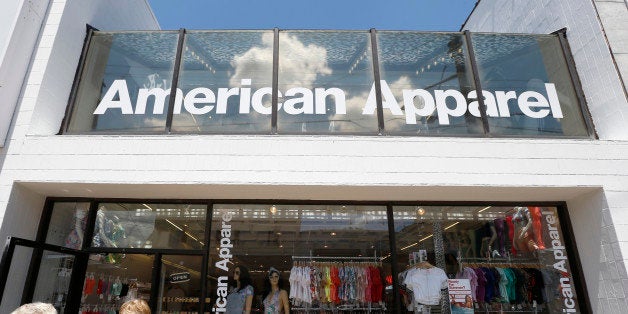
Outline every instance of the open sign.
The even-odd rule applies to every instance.
[[[191,277],[189,272],[183,272],[181,273],[174,273],[169,275],[169,282],[172,283],[178,283],[185,282],[189,281]]]

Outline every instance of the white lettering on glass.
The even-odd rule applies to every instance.
[[[476,117],[480,117],[479,98],[475,90],[469,92],[466,96],[454,89],[429,91],[424,89],[403,89],[401,102],[395,97],[386,80],[381,80],[382,100],[383,108],[395,116],[405,116],[406,124],[417,124],[417,117],[437,116],[440,125],[450,125],[452,118],[461,117],[468,113]],[[264,87],[251,91],[251,79],[241,79],[241,87],[217,88],[217,95],[208,88],[199,87],[191,90],[185,95],[177,88],[173,114],[181,114],[182,105],[186,112],[193,115],[201,115],[213,112],[218,115],[227,113],[228,98],[239,96],[239,114],[249,114],[252,110],[259,114],[270,115],[272,111],[270,100],[272,92],[272,87]],[[515,91],[480,91],[486,108],[487,116],[494,118],[511,117],[510,106],[518,106],[520,111],[529,118],[540,119],[550,116],[554,118],[564,118],[554,83],[544,83],[546,95],[538,91],[524,91],[519,94]],[[315,88],[314,90],[303,87],[292,87],[284,93],[278,90],[278,97],[283,97],[284,103],[278,103],[278,109],[290,115],[303,115],[324,114],[333,109],[334,113],[343,115],[347,113],[345,91],[339,88]],[[114,80],[93,113],[99,116],[107,112],[118,110],[125,115],[131,114],[140,115],[145,114],[149,99],[153,101],[153,114],[164,114],[166,98],[170,96],[170,89],[162,89],[158,87],[138,89],[137,100],[133,107],[126,80]],[[362,115],[374,115],[376,110],[375,84],[373,84],[362,110]]]

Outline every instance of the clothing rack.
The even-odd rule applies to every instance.
[[[487,261],[486,259],[478,258],[468,258],[459,260],[462,266],[475,267],[488,267],[511,268],[541,268],[542,266],[540,262],[535,260],[519,260],[503,259],[497,260],[495,259]]]

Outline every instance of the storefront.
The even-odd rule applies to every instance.
[[[419,305],[431,313],[438,313],[449,307],[446,279],[469,279],[473,288],[474,307],[477,313],[507,311],[526,313],[577,313],[586,303],[581,277],[578,258],[570,238],[563,204],[454,203],[450,204],[382,202],[374,203],[340,202],[291,202],[280,201],[251,203],[231,200],[214,200],[187,202],[143,200],[50,200],[42,218],[38,241],[47,245],[34,250],[30,268],[34,280],[26,286],[24,298],[53,303],[60,311],[105,312],[117,308],[125,299],[138,298],[148,300],[157,313],[197,313],[203,307],[208,312],[225,312],[227,286],[236,268],[242,273],[247,268],[255,292],[253,312],[263,311],[261,296],[270,266],[278,269],[291,297],[291,312],[300,313],[327,311],[388,313],[412,311]],[[429,289],[415,285],[425,273],[438,270],[443,274]],[[71,289],[73,283],[81,280],[83,289]]]
[[[112,311],[129,298],[145,298],[156,313],[226,312],[230,281],[236,269],[239,275],[249,272],[254,293],[253,311],[262,312],[264,284],[271,267],[277,269],[290,297],[290,312],[448,313],[450,306],[468,305],[478,313],[586,313],[589,303],[565,200],[545,195],[535,200],[519,201],[517,182],[512,182],[506,198],[465,201],[415,194],[398,199],[365,200],[355,194],[335,195],[335,200],[317,199],[314,194],[278,200],[270,193],[256,199],[248,195],[265,184],[261,180],[239,190],[239,196],[220,199],[188,198],[182,188],[173,187],[167,199],[137,197],[121,199],[115,197],[47,197],[35,242],[14,238],[5,251],[0,280],[5,286],[16,263],[31,261],[21,300],[50,302],[66,313]],[[180,158],[175,136],[224,136],[233,141],[252,136],[272,137],[277,151],[284,135],[296,143],[301,137],[356,137],[375,142],[388,137],[533,138],[591,140],[594,135],[563,32],[545,35],[362,31],[274,31],[201,31],[109,32],[89,31],[58,139],[99,140],[101,135],[125,141],[140,135],[165,142],[159,153],[142,155],[141,148],[112,144],[109,150],[140,149],[135,157],[115,165],[118,172],[130,171],[159,160],[158,168],[183,178],[201,171],[184,163],[205,163]],[[224,152],[219,165],[247,164],[246,175],[273,161],[273,156],[244,156]],[[93,184],[81,194],[113,189],[126,178],[104,183],[83,169],[80,175],[87,178],[66,181]],[[468,280],[470,300],[454,294],[449,279]],[[320,165],[294,162],[286,167],[303,170],[302,176],[317,177]],[[176,180],[128,184],[142,194]],[[404,172],[401,166],[375,161],[373,173]],[[211,179],[217,190],[231,184],[231,178]],[[87,152],[89,165],[98,168],[98,153]],[[205,185],[210,179],[196,179],[187,184],[193,188]],[[18,250],[30,250],[27,258],[12,260]],[[300,158],[300,152],[291,147],[282,155]],[[331,150],[321,150],[314,158],[335,154]],[[491,185],[480,187],[483,195],[491,195]],[[457,187],[450,183],[441,190],[454,191]],[[307,189],[310,183],[302,182],[295,189]],[[399,148],[391,139],[388,147]]]

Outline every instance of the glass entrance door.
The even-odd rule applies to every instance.
[[[10,312],[22,304],[34,302],[52,303],[59,313],[74,313],[78,310],[71,304],[77,304],[76,300],[80,299],[80,292],[69,289],[77,284],[82,276],[80,266],[85,257],[80,251],[54,245],[41,243],[34,241],[12,237],[7,240],[0,264],[0,291],[2,303],[0,307],[0,313]],[[24,282],[24,286],[15,286],[15,284]],[[31,260],[30,266],[25,262]]]
[[[173,314],[200,313],[200,301],[202,298],[202,282],[201,278],[202,266],[202,256],[194,255],[161,255],[160,281],[158,309],[156,313],[169,314]]]

